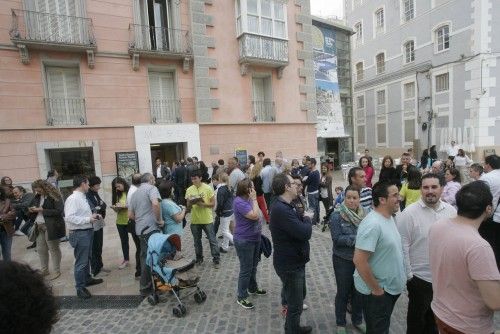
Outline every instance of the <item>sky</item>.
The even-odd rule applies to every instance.
[[[314,15],[323,17],[330,16],[336,16],[342,18],[343,16],[343,0],[311,0],[311,13]]]

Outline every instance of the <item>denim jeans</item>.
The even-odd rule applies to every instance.
[[[120,239],[123,257],[124,261],[129,261],[129,245],[128,240],[129,242],[128,235],[128,226],[126,225],[120,225],[118,224],[116,225]]]
[[[303,302],[306,294],[305,277],[305,266],[298,269],[285,271],[276,270],[277,274],[281,279],[283,291],[282,301],[286,301],[287,306],[287,312],[285,324],[285,334],[293,334],[300,333],[300,318],[303,308]]]
[[[257,266],[260,260],[260,241],[250,241],[234,239],[234,244],[240,264],[240,270],[238,280],[238,299],[244,299],[248,297],[248,290],[255,291],[258,289],[258,285],[256,281]]]
[[[201,240],[203,230],[209,241],[211,252],[212,257],[214,262],[219,262],[220,254],[217,241],[214,232],[212,223],[208,224],[191,224],[190,226],[193,237],[194,247],[195,249],[196,259],[203,259],[203,248]]]
[[[101,230],[94,231],[93,242],[92,242],[91,265],[91,269],[92,273],[94,276],[98,274],[101,270],[103,266],[102,256],[103,240],[103,229],[99,229]]]
[[[69,233],[69,241],[70,245],[74,248],[74,255],[75,259],[74,268],[74,276],[77,290],[85,287],[87,282],[90,278],[90,261],[92,246],[92,242],[94,231],[93,229],[86,229],[84,230],[71,230]]]
[[[360,325],[362,322],[362,310],[361,297],[354,287],[353,273],[356,270],[353,262],[334,255],[333,254],[332,258],[337,288],[337,292],[335,298],[335,313],[337,326],[346,327],[346,313],[349,296],[352,296],[351,301],[352,309],[351,320],[354,325]]]
[[[415,276],[411,280],[407,282],[408,297],[409,299],[407,317],[407,334],[438,334],[433,312],[431,308],[431,304],[433,297],[432,283],[423,280]]]
[[[12,240],[12,236],[9,236],[3,227],[0,227],[0,242],[2,258],[5,261],[11,261],[11,254]]]
[[[389,332],[391,315],[399,295],[392,295],[386,292],[382,296],[366,295],[362,294],[363,313],[367,328],[366,334],[388,334]]]
[[[307,197],[308,201],[309,209],[310,210],[314,212],[314,216],[312,220],[312,224],[317,224],[319,221],[319,214],[320,210],[319,203],[319,192],[312,194],[308,193]]]

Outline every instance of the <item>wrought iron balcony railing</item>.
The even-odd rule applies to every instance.
[[[49,13],[12,9],[12,23],[10,33],[11,40],[15,42],[21,42],[25,44],[39,44],[44,47],[48,46],[47,44],[54,46],[67,46],[81,48],[95,47],[95,40],[92,23],[91,19],[82,17],[62,15]]]
[[[254,122],[274,122],[275,120],[275,103],[273,102],[257,101],[252,101],[254,116],[253,118]]]
[[[129,51],[138,52],[145,52],[158,53],[166,55],[177,55],[183,57],[192,53],[191,42],[189,31],[144,25],[131,24],[129,28],[131,37],[130,35]]]
[[[245,33],[239,37],[239,53],[240,63],[245,63],[266,65],[276,67],[281,67],[288,64],[289,57],[288,52],[288,41],[286,40],[251,34]]]
[[[151,99],[149,100],[151,116],[152,123],[181,123],[182,121],[180,109],[180,100],[174,99]]]
[[[46,111],[48,125],[86,125],[85,99],[81,98],[45,98],[44,103]]]

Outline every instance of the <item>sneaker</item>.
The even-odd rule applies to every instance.
[[[240,306],[246,309],[253,309],[254,307],[254,306],[251,302],[246,299],[238,299],[237,302]]]
[[[249,290],[248,291],[249,294],[252,295],[266,295],[267,293],[267,291],[263,289],[258,289],[254,291],[253,292]]]
[[[16,236],[24,236],[24,232],[23,234],[20,230],[16,230],[14,234]]]
[[[215,261],[214,260],[213,265],[215,269],[219,269],[220,267],[220,262],[219,261]]]
[[[118,268],[121,269],[123,269],[129,266],[129,261],[125,260],[123,260],[123,261],[119,266]]]
[[[219,249],[220,253],[226,253],[229,252],[221,247]]]
[[[309,308],[308,305],[304,304],[303,305],[303,310],[307,310]]]
[[[354,327],[359,331],[364,334],[366,333],[366,325],[364,324],[357,324],[359,325],[353,324]]]
[[[79,288],[81,289],[77,289],[77,296],[82,299],[87,299],[91,298],[91,293],[85,288]]]
[[[197,258],[195,262],[195,264],[200,265],[202,264],[204,260],[202,259],[204,258]]]
[[[344,334],[348,333],[346,331],[346,327],[338,326],[335,333],[338,334]]]
[[[102,279],[91,278],[87,281],[86,286],[91,286],[103,283],[103,279]]]
[[[140,280],[141,274],[141,272],[136,272],[134,275],[135,280]]]

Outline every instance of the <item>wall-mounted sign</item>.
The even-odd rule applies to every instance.
[[[246,166],[248,162],[247,150],[246,149],[238,148],[239,149],[235,149],[235,157],[237,158],[240,165],[242,167]]]
[[[130,152],[115,152],[116,159],[117,173],[118,176],[123,178],[130,182],[133,174],[139,172],[139,168],[138,151],[132,151]]]

